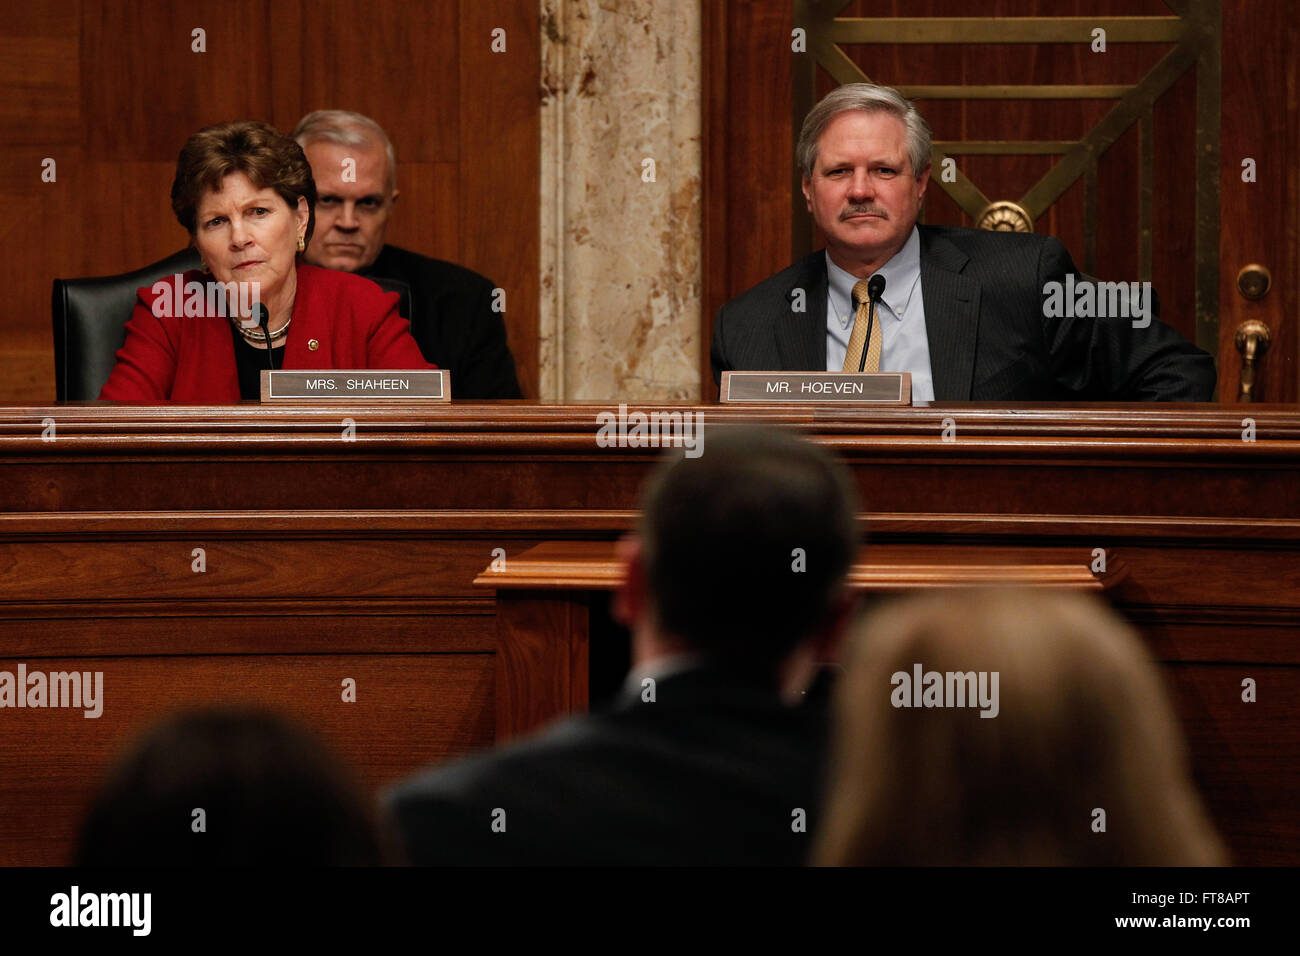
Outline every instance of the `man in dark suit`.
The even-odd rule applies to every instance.
[[[1067,401],[1080,399],[1210,401],[1217,381],[1213,359],[1156,318],[1151,289],[1128,283],[1098,283],[1080,276],[1063,244],[1049,236],[916,225],[929,179],[930,130],[914,106],[889,87],[851,83],[832,92],[808,113],[797,148],[807,206],[826,239],[825,247],[725,304],[716,318],[711,352],[715,381],[727,370],[910,371],[915,401]],[[886,283],[874,317],[868,320],[868,280],[879,275]]]
[[[613,610],[632,632],[632,667],[619,700],[605,711],[566,720],[530,739],[414,778],[393,790],[386,801],[414,864],[802,864],[818,813],[825,716],[822,697],[801,696],[820,662],[833,655],[852,608],[843,582],[856,549],[855,496],[845,469],[822,449],[780,431],[745,429],[711,437],[707,454],[695,459],[679,457],[659,469],[648,490],[638,534],[620,545],[627,573]]]
[[[398,196],[395,151],[383,128],[362,114],[323,109],[304,116],[292,134],[306,153],[317,186],[316,227],[304,258],[316,265],[404,283],[409,293],[411,331],[426,359],[451,373],[452,393],[456,399],[497,399],[521,397],[513,359],[509,349],[498,295],[491,280],[459,265],[426,257],[383,242],[387,221]]]

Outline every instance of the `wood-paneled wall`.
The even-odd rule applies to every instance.
[[[263,119],[288,132],[304,113],[319,108],[351,109],[369,115],[386,128],[398,151],[400,199],[389,225],[388,241],[431,256],[455,261],[481,272],[507,291],[506,323],[525,395],[537,394],[539,70],[539,23],[536,0],[202,0],[179,5],[165,0],[33,0],[7,10],[0,27],[0,144],[0,283],[8,299],[0,312],[0,401],[44,401],[54,398],[50,289],[53,278],[110,274],[139,267],[177,250],[189,240],[170,211],[169,192],[177,153],[189,133],[205,125],[237,118]],[[505,29],[506,51],[492,53],[492,30]],[[195,29],[205,30],[206,53],[192,52]],[[56,181],[42,182],[42,162],[54,159]]]

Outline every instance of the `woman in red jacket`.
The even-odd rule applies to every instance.
[[[219,404],[259,398],[260,371],[269,367],[292,369],[430,369],[398,310],[398,297],[363,277],[304,264],[301,255],[313,232],[316,186],[301,146],[265,123],[242,121],[210,127],[195,133],[181,151],[171,194],[173,209],[201,256],[203,271],[191,271],[141,289],[116,365],[98,397],[116,401],[170,401],[198,404]],[[255,302],[266,310],[271,343],[269,361],[264,333],[256,324]]]

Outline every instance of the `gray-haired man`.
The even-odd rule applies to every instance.
[[[807,114],[797,146],[804,198],[827,246],[725,304],[716,318],[711,352],[715,381],[727,370],[824,371],[903,371],[911,373],[914,401],[1063,401],[1095,399],[1117,401],[1210,401],[1216,380],[1213,358],[1155,318],[1152,297],[1129,298],[1126,284],[1097,283],[1080,276],[1063,244],[1053,237],[916,224],[930,177],[931,130],[914,106],[890,87],[850,83],[831,92]],[[867,280],[886,280],[874,316],[869,316]],[[1125,288],[1105,301],[1123,305],[1118,316],[1100,308],[1103,286]],[[1094,294],[1078,297],[1088,308],[1075,309],[1074,289]]]
[[[494,283],[475,272],[452,263],[429,258],[383,242],[387,224],[398,197],[395,149],[382,127],[362,114],[338,110],[321,110],[305,115],[293,132],[311,165],[318,192],[315,229],[304,258],[321,267],[403,282],[409,291],[411,331],[427,360],[451,372],[453,396],[458,399],[493,399],[521,397],[501,312],[493,310]]]

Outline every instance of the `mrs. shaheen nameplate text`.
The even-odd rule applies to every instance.
[[[314,371],[269,369],[261,372],[261,400],[265,402],[288,401],[385,401],[450,402],[449,374],[444,370],[328,370]]]

